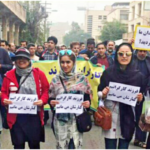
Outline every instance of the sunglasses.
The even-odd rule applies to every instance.
[[[126,53],[122,52],[117,52],[118,56],[123,57],[124,55],[128,57],[132,55],[132,52],[124,52]]]
[[[62,55],[68,54],[66,55],[71,55],[72,54],[72,50],[61,50],[60,52],[59,50],[59,55],[64,56]]]

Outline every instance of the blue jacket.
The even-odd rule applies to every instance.
[[[15,54],[11,52],[8,52],[8,53],[10,57],[11,58],[15,56]]]
[[[106,54],[114,60],[115,56],[115,53],[117,52],[113,51],[112,55],[108,55],[108,52],[106,50]]]
[[[81,51],[80,50],[79,54],[84,54],[89,50],[85,49]],[[95,51],[94,49],[94,53],[97,53],[96,49]]]
[[[95,49],[92,53],[86,49],[83,50],[79,52],[79,55],[82,54],[87,54],[87,55],[90,59],[93,55],[94,57],[95,52],[96,54],[97,52]]]

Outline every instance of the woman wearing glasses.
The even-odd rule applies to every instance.
[[[37,68],[32,68],[32,66],[30,58],[30,54],[28,50],[24,48],[20,48],[16,51],[16,55],[12,58],[15,62],[15,64],[16,68],[6,73],[6,75],[3,81],[2,88],[2,104],[6,107],[8,108],[11,103],[13,106],[18,103],[17,102],[11,101],[9,98],[10,94],[24,94],[26,99],[26,95],[37,95],[38,99],[37,101],[32,104],[37,106],[37,109],[36,114],[28,114],[27,112],[23,114],[22,115],[21,110],[28,110],[26,109],[31,110],[29,106],[26,101],[26,108],[22,107],[17,109],[21,111],[18,113],[11,113],[7,112],[7,121],[10,131],[12,143],[14,145],[14,149],[24,149],[25,147],[25,142],[28,142],[29,148],[32,149],[40,149],[40,141],[44,142],[45,138],[44,133],[44,120],[43,122],[44,113],[43,106],[47,103],[48,99],[48,96],[49,84],[45,75],[42,71]]]
[[[61,50],[59,53],[59,57],[60,73],[53,78],[51,83],[50,84],[49,97],[50,95],[50,104],[53,110],[54,116],[52,124],[56,140],[56,148],[59,149],[80,149],[82,146],[82,138],[83,134],[78,131],[77,128],[76,124],[75,115],[70,113],[66,113],[64,114],[62,113],[56,114],[54,108],[58,103],[60,102],[56,100],[57,95],[61,94],[66,93],[64,88],[61,82],[61,79],[66,89],[67,93],[76,94],[83,94],[84,96],[84,101],[81,105],[85,108],[89,108],[90,106],[90,101],[91,89],[88,81],[85,76],[81,73],[78,73],[74,70],[76,70],[76,57],[74,53],[70,50]]]
[[[100,80],[100,84],[98,87],[98,94],[99,98],[103,100],[104,102],[105,107],[109,109],[112,113],[112,125],[111,129],[106,131],[102,130],[105,138],[105,145],[106,149],[127,149],[134,133],[136,123],[135,122],[135,108],[137,107],[132,107],[132,106],[117,102],[113,101],[107,99],[107,95],[109,91],[109,82],[113,82],[130,85],[140,87],[140,93],[137,94],[137,105],[143,100],[143,96],[142,94],[144,90],[143,76],[142,75],[139,71],[135,70],[135,69],[132,62],[133,58],[133,50],[130,44],[126,43],[121,43],[118,47],[116,51],[114,63],[114,65],[105,70]],[[117,145],[118,140],[119,140],[119,144]]]

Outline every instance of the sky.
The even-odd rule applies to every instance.
[[[49,16],[47,20],[53,24],[57,22],[69,22],[70,25],[73,21],[80,23],[78,24],[84,24],[85,18],[85,11],[80,11],[76,9],[79,7],[85,7],[86,9],[93,10],[104,10],[104,7],[107,5],[111,5],[116,2],[129,2],[132,0],[122,0],[118,1],[110,0],[45,0],[39,0],[43,3],[47,2],[46,8],[47,6],[47,12],[52,12],[48,14],[50,15]],[[57,12],[53,12],[53,10],[57,10]],[[135,1],[139,1],[141,0],[137,0]],[[148,1],[150,0],[145,0]]]
[[[85,15],[85,11],[80,11],[76,9],[79,7],[85,7],[86,9],[99,10],[104,10],[104,8],[106,5],[110,5],[117,1],[97,0],[48,0],[50,1],[46,1],[47,4],[46,7],[51,9],[47,9],[47,13],[48,11],[49,13],[50,11],[48,20],[53,23],[58,22],[69,22],[70,24],[74,21],[79,23],[80,24],[84,24]],[[53,12],[53,10],[57,10],[57,12]],[[42,3],[45,3],[45,1],[42,0]],[[51,2],[51,6],[50,4]]]

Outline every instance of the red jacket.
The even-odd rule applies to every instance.
[[[36,89],[38,97],[38,99],[42,100],[44,105],[45,104],[48,102],[49,95],[48,97],[49,85],[49,84],[45,75],[42,71],[37,68],[33,68],[33,74],[35,81],[36,85]],[[2,94],[2,105],[4,105],[4,99],[9,99],[9,94],[12,93],[17,93],[18,91],[19,86],[18,83],[16,76],[16,72],[15,74],[16,69],[14,69],[6,73],[6,76],[4,78],[1,90]],[[9,114],[7,111],[7,120],[9,128],[11,129],[15,122],[16,122],[17,114]],[[40,111],[39,114],[41,120],[41,124],[44,125],[44,120],[43,122],[44,114],[43,106],[42,106]]]

